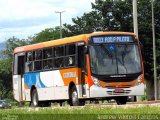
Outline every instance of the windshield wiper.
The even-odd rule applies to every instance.
[[[113,58],[113,56],[107,48],[103,45],[101,45],[101,49],[102,47],[104,51],[109,57]]]
[[[127,49],[127,45],[126,44],[123,52],[122,52],[121,56],[122,62],[118,57],[117,60],[125,69],[126,71],[127,74],[128,72],[128,71],[125,65],[124,60],[125,55],[126,57],[127,52],[126,47]]]
[[[112,65],[113,63],[113,56],[111,52],[103,45],[102,44],[100,45],[102,49],[103,49],[106,54],[107,56],[108,54],[108,57],[112,58]]]

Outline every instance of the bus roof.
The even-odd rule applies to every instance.
[[[47,41],[48,42],[43,42],[35,44],[28,45],[24,46],[18,47],[14,49],[14,53],[18,53],[28,51],[39,49],[43,48],[47,48],[48,47],[61,45],[66,44],[78,42],[84,41],[86,42],[88,41],[88,37],[92,36],[101,35],[106,35],[104,34],[109,35],[123,34],[128,35],[135,35],[134,33],[128,32],[95,32],[88,34],[84,34],[76,36],[64,38],[55,40]]]

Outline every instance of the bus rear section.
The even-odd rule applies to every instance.
[[[133,96],[144,95],[144,76],[143,65],[139,43],[138,39],[133,35],[121,34],[112,35],[114,34],[110,35],[104,35],[92,36],[90,39],[89,49],[90,63],[91,78],[93,82],[93,84],[90,88],[90,97],[97,98],[105,97],[110,98],[114,98],[117,102],[119,104],[125,104],[127,101],[127,97],[129,96]]]

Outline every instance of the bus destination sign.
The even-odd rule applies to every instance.
[[[93,43],[97,44],[104,43],[120,43],[133,42],[133,37],[131,36],[101,36],[99,37],[93,37]]]

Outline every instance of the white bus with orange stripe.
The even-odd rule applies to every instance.
[[[34,106],[49,106],[51,102],[57,102],[61,103],[65,101],[68,101],[70,105],[84,105],[85,100],[100,99],[115,99],[118,104],[125,104],[128,96],[144,95],[144,74],[142,57],[139,42],[137,37],[133,33],[125,32],[94,32],[96,33],[87,34],[55,40],[50,41],[36,44],[19,47],[14,50],[13,75],[13,94],[15,99],[19,102],[25,101],[29,101]]]

